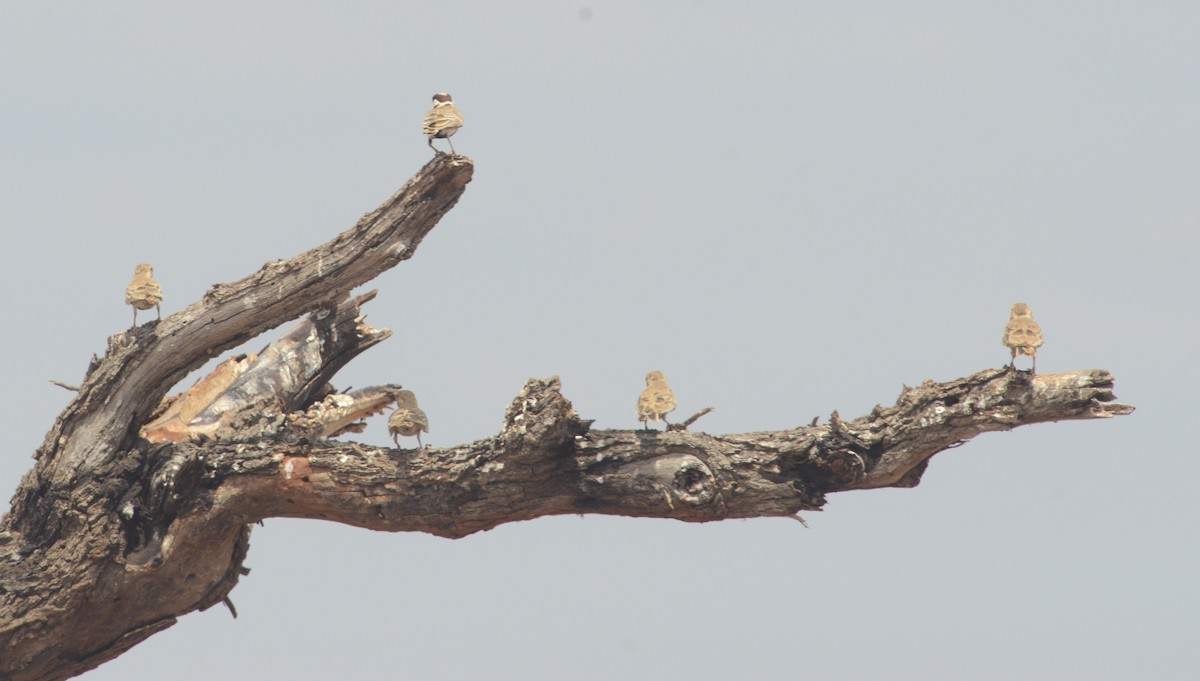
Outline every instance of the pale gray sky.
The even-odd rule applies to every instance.
[[[836,409],[847,418],[895,400],[903,385],[958,377],[1008,361],[998,339],[1012,302],[1028,301],[1046,332],[1040,370],[1111,369],[1118,396],[1139,411],[1112,421],[1041,425],[983,437],[935,459],[920,488],[836,494],[807,530],[785,518],[700,524],[590,516],[537,519],[455,541],[312,522],[269,520],[251,536],[250,574],[232,593],[239,620],[220,607],[192,615],[84,679],[260,679],[397,678],[422,679],[1198,679],[1194,646],[1200,601],[1194,482],[1200,475],[1193,439],[1200,155],[1200,4],[1042,1],[993,3],[930,2],[254,3],[7,3],[0,26],[0,221],[7,235],[0,299],[10,318],[0,349],[10,362],[0,408],[9,451],[0,461],[0,485],[10,495],[68,395],[47,380],[79,381],[91,355],[130,321],[121,295],[136,262],[153,262],[172,314],[209,288],[325,241],[377,206],[430,158],[419,124],[434,91],[451,91],[467,119],[454,144],[478,166],[464,198],[406,263],[378,278],[368,322],[397,334],[344,369],[337,386],[398,382],[415,390],[431,420],[433,446],[463,443],[496,433],[505,407],[528,377],[562,376],[565,395],[600,428],[631,427],[644,372],[663,369],[679,396],[681,414],[716,406],[696,427],[719,433],[793,427]],[[385,419],[376,418],[359,440],[387,444]]]

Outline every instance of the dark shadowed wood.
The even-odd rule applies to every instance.
[[[56,421],[0,526],[0,678],[21,681],[68,678],[113,658],[192,611],[227,602],[249,548],[250,524],[270,516],[324,519],[382,531],[416,531],[457,538],[504,523],[556,514],[597,513],[702,522],[731,518],[786,516],[821,508],[832,491],[916,486],[931,457],[983,433],[1056,420],[1107,418],[1134,410],[1114,401],[1111,375],[1099,369],[1036,377],[1010,368],[988,369],[958,380],[904,389],[895,405],[846,421],[835,412],[826,423],[766,432],[720,435],[684,430],[596,430],[572,408],[557,377],[529,381],[508,407],[499,434],[470,444],[441,449],[394,449],[326,439],[385,409],[401,386],[389,383],[342,394],[328,387],[330,377],[355,356],[391,335],[363,324],[360,309],[375,293],[350,298],[347,292],[411,255],[421,239],[457,200],[471,177],[472,163],[463,157],[438,156],[383,206],[334,240],[288,261],[273,263],[240,282],[214,287],[205,298],[169,318],[111,338],[106,356],[95,362],[77,397]],[[258,354],[229,360],[182,395],[163,400],[166,390],[206,359],[305,313],[311,314]]]

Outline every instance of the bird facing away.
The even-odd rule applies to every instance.
[[[646,387],[639,395],[637,406],[637,413],[639,421],[648,429],[648,421],[657,422],[661,419],[669,428],[669,424],[664,416],[676,408],[676,398],[662,372],[658,371],[651,371],[646,376]]]
[[[1010,367],[1015,365],[1015,359],[1018,354],[1030,356],[1033,360],[1033,370],[1036,374],[1036,350],[1043,345],[1044,340],[1040,326],[1034,319],[1031,309],[1024,303],[1015,303],[1012,308],[1010,319],[1005,328],[1002,340],[1003,344],[1011,349],[1011,356]]]
[[[125,293],[125,302],[133,307],[133,326],[136,327],[137,310],[147,310],[152,307],[156,309],[159,319],[161,319],[161,313],[159,305],[163,298],[161,287],[153,278],[153,268],[151,264],[144,263],[136,265],[131,283],[127,287]]]
[[[418,443],[418,449],[423,449],[420,436],[421,431],[429,433],[428,420],[424,411],[419,408],[415,394],[410,390],[401,390],[396,394],[397,408],[389,418],[388,423],[389,431],[398,449],[398,436],[416,436]]]
[[[438,93],[433,96],[433,107],[426,115],[423,122],[423,132],[427,136],[429,146],[438,154],[444,153],[432,145],[433,138],[445,138],[450,144],[452,156],[456,154],[450,137],[456,133],[464,124],[462,113],[454,103],[451,96],[446,93]]]

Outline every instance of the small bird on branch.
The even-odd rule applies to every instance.
[[[424,411],[419,408],[415,394],[410,390],[401,390],[396,393],[397,408],[389,418],[388,423],[389,431],[398,449],[398,436],[416,436],[418,443],[418,449],[423,449],[420,436],[421,431],[429,433],[428,420]]]
[[[133,307],[133,327],[137,326],[136,321],[137,311],[155,308],[159,319],[161,319],[161,313],[159,305],[163,299],[161,286],[153,278],[153,268],[151,264],[143,263],[136,266],[131,283],[127,287],[125,293],[125,302]]]
[[[658,371],[650,371],[645,378],[647,387],[640,393],[637,405],[638,420],[649,430],[648,421],[663,421],[669,428],[670,424],[666,419],[666,414],[676,409],[676,398],[662,372]]]
[[[451,95],[444,93],[438,93],[433,96],[433,107],[426,115],[423,122],[423,132],[427,136],[429,146],[438,154],[444,153],[433,146],[432,139],[437,138],[445,138],[450,144],[452,156],[457,154],[450,139],[464,124],[462,113],[454,103]]]
[[[1030,356],[1033,361],[1032,372],[1036,374],[1036,357],[1037,349],[1043,345],[1044,340],[1040,326],[1034,319],[1031,309],[1024,303],[1015,303],[1012,308],[1010,318],[1005,328],[1002,340],[1003,344],[1011,349],[1010,367],[1015,367],[1015,359],[1019,354]]]

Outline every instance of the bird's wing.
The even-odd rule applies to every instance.
[[[1024,319],[1011,320],[1006,328],[1006,345],[1013,346],[1035,348],[1040,347],[1044,342],[1040,327],[1035,320]]]
[[[637,405],[637,414],[640,421],[652,417],[654,412],[651,404],[652,398],[649,389],[644,389],[639,395]]]
[[[434,135],[443,130],[449,128],[461,127],[463,124],[463,119],[457,107],[451,105],[445,106],[435,107],[429,111],[425,117],[423,124],[423,133],[428,136]]]
[[[655,392],[653,396],[653,407],[656,412],[660,414],[664,414],[674,410],[676,406],[676,399],[674,393],[669,389],[662,389]]]
[[[156,304],[162,301],[162,293],[160,285],[153,280],[135,280],[126,288],[125,297],[126,304],[133,304],[141,302],[147,302],[151,304]]]

